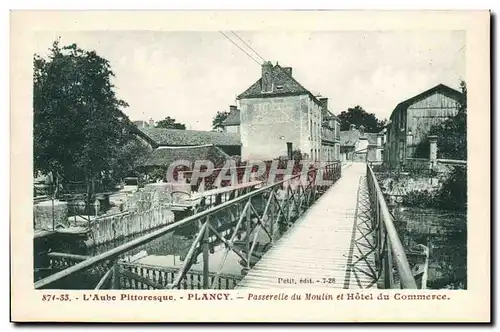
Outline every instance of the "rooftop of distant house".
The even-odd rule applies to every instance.
[[[139,128],[143,128],[154,127],[154,123],[151,119],[149,121],[141,120],[137,120],[131,122]]]
[[[154,128],[145,127],[147,128],[139,128],[139,130],[143,136],[156,146],[196,146],[203,145],[228,146],[241,146],[240,134],[236,134],[223,132],[201,131],[176,129]]]
[[[172,163],[179,160],[186,160],[194,163],[197,160],[208,160],[214,163],[214,165],[222,165],[231,157],[215,145],[206,144],[208,145],[188,146],[175,147],[165,146],[159,147],[152,151],[143,163],[143,166],[167,167]]]
[[[363,127],[355,128],[352,124],[350,129],[345,131],[340,131],[340,145],[345,147],[354,146],[361,139],[367,139],[369,144],[377,145],[377,137],[378,133],[369,133],[365,132]]]
[[[230,107],[230,111],[227,117],[223,122],[223,125],[226,126],[236,125],[240,125],[240,110],[236,107],[238,106],[231,105]]]

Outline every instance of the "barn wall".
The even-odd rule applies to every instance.
[[[413,137],[413,145],[417,144],[426,137],[431,127],[444,121],[449,118],[453,117],[457,114],[459,105],[456,100],[437,92],[432,95],[408,107],[407,120],[407,129],[412,131]]]

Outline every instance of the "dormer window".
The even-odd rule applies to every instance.
[[[283,90],[283,86],[281,85],[277,85],[276,88],[276,90],[280,91]]]

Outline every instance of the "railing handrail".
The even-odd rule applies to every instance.
[[[467,165],[467,160],[449,159],[444,159],[438,158],[437,161],[439,163],[450,164]]]
[[[392,215],[390,213],[379,185],[371,166],[367,163],[368,172],[367,176],[371,177],[380,207],[381,214],[390,245],[399,275],[402,288],[416,289],[417,286],[414,278],[404,249],[394,224]]]
[[[64,278],[72,274],[113,258],[158,238],[166,234],[175,228],[180,227],[218,212],[234,204],[245,201],[250,198],[258,195],[270,189],[303,175],[305,173],[299,173],[287,179],[266,186],[215,206],[161,228],[148,234],[144,235],[112,249],[108,251],[92,257],[88,259],[38,281],[34,285],[36,290]],[[325,167],[339,163],[338,161],[334,163],[325,165]],[[307,171],[308,173],[319,169],[315,168]]]

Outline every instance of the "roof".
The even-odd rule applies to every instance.
[[[288,74],[284,68],[277,64],[272,67],[271,71],[273,86],[273,91],[262,92],[262,78],[260,78],[246,90],[237,97],[237,99],[256,98],[263,97],[295,95],[309,94],[312,99],[319,105],[321,106],[320,101],[308,90],[289,74]],[[277,88],[281,85],[281,89]]]
[[[376,145],[377,143],[377,139],[378,133],[365,133],[365,137],[367,137],[368,141],[369,144],[373,144]]]
[[[377,143],[377,133],[366,133],[366,131],[362,137],[361,136],[359,130],[355,129],[355,130],[340,131],[340,145],[343,146],[355,146],[355,145],[360,138],[364,137],[368,139],[368,143],[376,145]]]
[[[234,125],[240,125],[240,110],[238,109],[231,111],[228,116],[223,123],[223,125],[227,126]]]
[[[139,128],[141,132],[151,139],[157,146],[186,146],[207,145],[207,144],[219,146],[241,146],[240,134],[220,132],[187,130],[158,128]]]
[[[140,120],[136,120],[131,122],[136,126],[140,128],[145,127],[151,127],[148,121]]]
[[[326,109],[322,109],[322,115],[324,120],[331,120],[329,119],[338,120],[339,118],[337,116],[328,110]]]
[[[340,145],[343,146],[354,146],[359,139],[359,131],[355,130],[350,130],[346,131],[340,131]]]
[[[182,160],[186,160],[193,163],[197,160],[208,160],[214,163],[214,165],[222,165],[231,157],[219,148],[213,145],[202,145],[200,146],[168,147],[160,147],[152,151],[143,164],[143,166],[162,166],[167,167],[175,161]]]
[[[410,106],[416,102],[421,100],[437,92],[439,92],[446,96],[447,96],[458,101],[462,100],[464,97],[462,93],[458,91],[443,84],[439,84],[434,87],[427,90],[398,104],[391,114],[391,119],[393,114],[399,110],[406,109]]]

